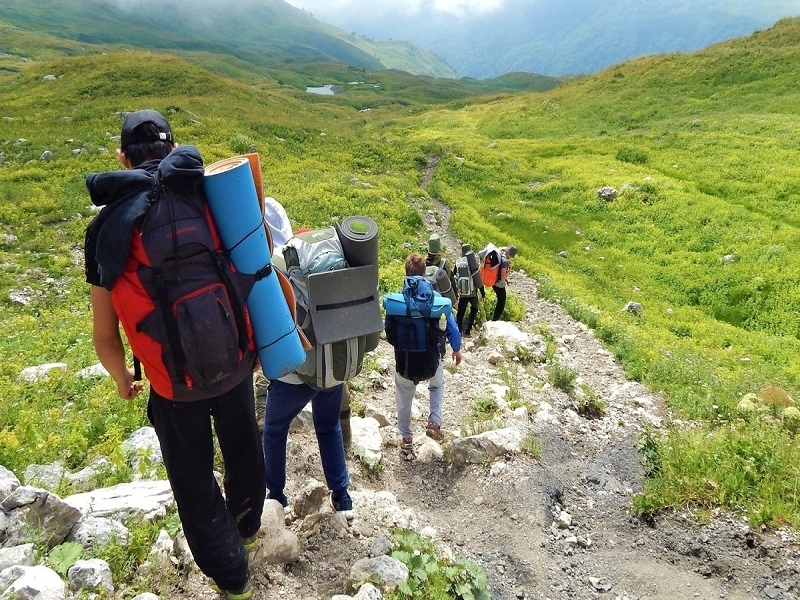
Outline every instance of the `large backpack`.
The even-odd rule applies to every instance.
[[[445,352],[445,331],[441,326],[451,312],[452,306],[450,300],[434,293],[431,284],[426,278],[418,276],[406,277],[402,292],[387,294],[384,299],[386,333],[388,342],[394,347],[397,374],[416,383],[433,377]]]
[[[500,274],[500,265],[501,261],[500,250],[490,243],[477,254],[480,261],[480,267],[479,267],[481,278],[485,287],[492,287],[498,282]]]
[[[471,296],[475,294],[476,290],[474,276],[470,269],[467,257],[463,256],[456,260],[455,267],[455,278],[457,291],[460,296]]]
[[[432,287],[443,296],[451,300],[452,305],[457,303],[457,295],[450,275],[447,271],[447,262],[444,258],[437,264],[426,266],[425,278],[430,282]]]
[[[319,389],[331,388],[357,376],[362,368],[368,334],[380,329],[380,315],[377,296],[377,265],[349,267],[340,240],[334,226],[321,229],[299,233],[289,240],[283,249],[286,272],[295,291],[297,307],[297,322],[311,345],[305,361],[295,372],[301,380]]]
[[[217,396],[235,387],[251,372],[256,358],[252,329],[245,301],[255,279],[238,273],[222,249],[202,188],[202,169],[197,173],[182,173],[177,177],[162,179],[164,160],[154,175],[148,208],[134,227],[126,266],[111,288],[111,298],[134,355],[141,361],[152,386],[159,395],[177,401],[193,401]]]

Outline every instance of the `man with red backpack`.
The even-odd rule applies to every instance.
[[[87,228],[85,243],[86,280],[91,286],[94,346],[100,361],[113,378],[120,398],[132,400],[144,387],[127,365],[120,324],[135,356],[141,360],[150,383],[147,413],[157,435],[186,538],[198,566],[229,600],[252,598],[249,580],[248,550],[255,549],[266,492],[263,453],[254,413],[252,371],[256,357],[249,316],[244,305],[248,283],[234,270],[221,248],[202,190],[204,168],[198,150],[191,146],[175,147],[171,128],[162,115],[149,109],[129,113],[123,123],[118,157],[125,170],[89,175],[86,183],[93,203],[103,207]],[[223,454],[225,498],[215,480],[213,427]]]

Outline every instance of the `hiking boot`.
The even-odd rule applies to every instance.
[[[405,457],[409,457],[413,455],[413,437],[403,437],[401,441],[400,448],[401,455]]]
[[[273,497],[268,490],[265,499],[272,499],[280,502],[283,507],[284,515],[288,515],[292,513],[292,508],[289,504],[288,500],[283,493],[276,493]]]
[[[247,553],[252,552],[258,548],[259,542],[258,538],[257,533],[247,538],[243,538],[243,545]]]
[[[240,591],[230,591],[222,589],[214,583],[211,585],[212,589],[228,600],[247,600],[251,598],[253,593],[251,587],[248,582]]]
[[[436,441],[441,441],[444,437],[439,425],[432,421],[428,421],[426,428],[426,435],[430,438]]]
[[[345,491],[345,495],[335,499],[332,492],[330,496],[330,505],[333,510],[345,517],[347,521],[353,520],[354,514],[352,502],[352,498]]]

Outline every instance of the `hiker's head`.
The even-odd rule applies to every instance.
[[[502,249],[505,254],[510,258],[514,258],[517,254],[517,250],[516,246],[512,244]]]
[[[121,131],[120,148],[117,153],[121,163],[127,168],[134,168],[147,161],[166,157],[175,147],[171,129],[165,118],[155,110],[140,110],[128,114],[125,119]]]
[[[426,264],[425,259],[421,254],[414,252],[408,256],[405,262],[405,270],[406,276],[425,276]]]
[[[439,234],[432,234],[429,238],[427,244],[428,252],[431,254],[439,254],[444,250],[445,246]]]

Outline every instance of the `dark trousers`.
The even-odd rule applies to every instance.
[[[506,302],[506,287],[501,287],[493,286],[492,290],[493,289],[496,295],[497,299],[497,303],[493,314],[492,321],[498,321],[501,317],[503,313]]]
[[[189,547],[200,570],[224,590],[240,590],[248,581],[248,559],[241,540],[258,532],[266,492],[263,451],[254,413],[252,374],[231,390],[215,398],[190,402],[175,402],[164,399],[151,389],[148,407],[148,416],[158,436],[166,469]],[[224,499],[214,476],[214,451],[212,424],[218,440],[224,462],[224,484],[226,495]]]
[[[456,320],[458,326],[459,332],[470,335],[473,324],[478,310],[478,301],[477,295],[472,296],[463,296],[459,297]],[[466,322],[464,320],[466,314]]]

